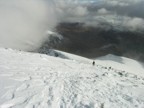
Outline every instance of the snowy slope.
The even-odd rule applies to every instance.
[[[96,60],[96,65],[92,67],[92,60],[84,58],[61,52],[58,52],[64,55],[67,59],[45,55],[40,54],[30,53],[8,49],[2,49],[1,47],[0,52],[0,108],[144,108],[144,77],[140,75],[130,71],[131,65],[125,65],[125,68],[121,64],[128,64],[130,61],[130,59],[122,59],[123,62],[118,63],[111,60],[105,60],[104,61],[105,57]],[[143,68],[141,66],[141,72],[139,69],[139,73],[144,72]],[[128,71],[122,69],[130,69]],[[116,65],[119,64],[119,66]]]
[[[116,56],[109,54],[109,55],[102,57],[97,58],[96,61],[97,63],[102,64],[108,67],[111,66],[117,68],[115,69],[124,70],[134,74],[143,76],[144,78],[144,64],[141,63],[137,61],[124,57]]]

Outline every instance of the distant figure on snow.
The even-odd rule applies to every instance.
[[[93,61],[92,65],[94,66],[95,65],[95,61]]]

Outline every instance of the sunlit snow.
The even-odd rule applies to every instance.
[[[144,108],[144,78],[141,74],[144,72],[143,68],[141,64],[139,64],[139,70],[133,70],[138,64],[136,61],[126,58],[109,55],[111,59],[107,60],[106,61],[107,57],[96,58],[94,67],[92,64],[93,60],[66,53],[59,51],[54,51],[48,55],[30,53],[14,50],[1,48],[0,51],[0,108]],[[54,57],[54,53],[58,53],[58,57]],[[63,55],[66,58],[59,58]],[[121,59],[121,62],[116,61]]]

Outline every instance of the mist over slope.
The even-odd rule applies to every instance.
[[[29,51],[35,50],[35,49],[39,48],[44,41],[47,36],[46,34],[46,30],[51,29],[53,29],[57,21],[56,19],[56,15],[54,12],[53,4],[51,1],[41,0],[1,0],[0,3],[0,47],[7,47]]]

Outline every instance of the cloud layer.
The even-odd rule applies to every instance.
[[[86,24],[87,25],[96,26],[100,26],[101,24],[105,24],[107,29],[107,25],[113,26],[115,28],[116,26],[116,30],[118,28],[125,30],[137,31],[143,31],[144,29],[143,24],[144,26],[144,12],[143,14],[144,9],[143,4],[144,6],[144,1],[142,0],[96,0],[92,2],[89,1],[85,2],[81,0],[83,2],[78,2],[78,0],[76,0],[72,2],[71,0],[66,2],[64,0],[57,3],[57,12],[61,14],[60,22],[82,22]]]
[[[143,32],[144,30],[144,1],[142,0],[58,0],[4,0],[0,0],[0,47],[8,47],[29,51],[31,51],[39,48],[42,44],[47,38],[46,31],[49,30],[54,30],[53,28],[61,22],[80,22],[85,23],[85,25],[103,28],[104,29],[110,29],[112,28],[118,30]]]

